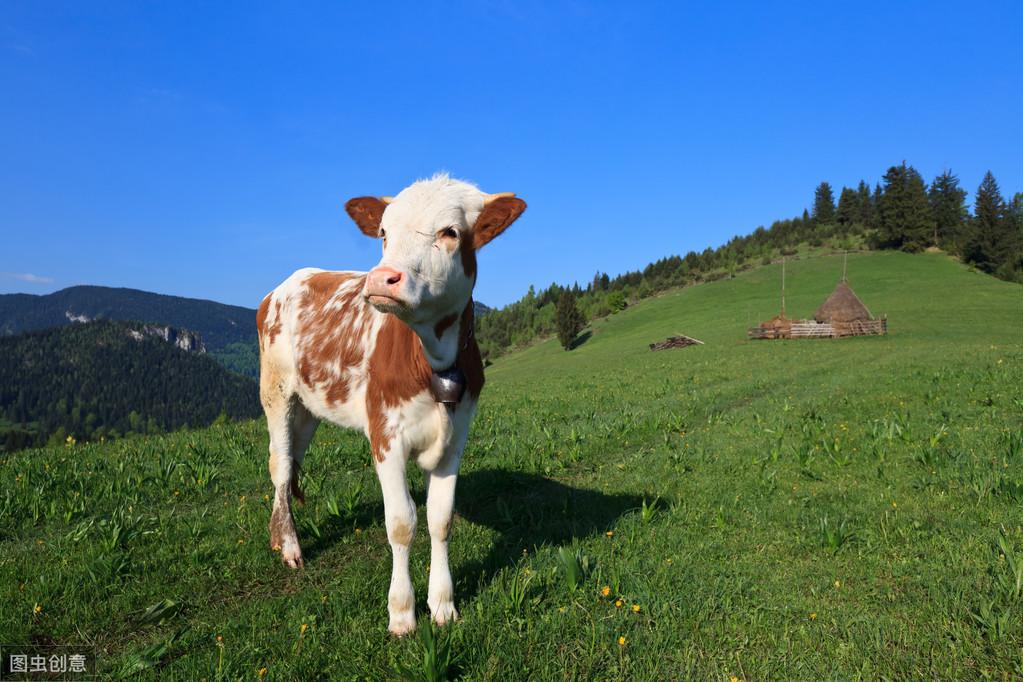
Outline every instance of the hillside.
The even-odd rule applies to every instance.
[[[527,372],[570,371],[571,367],[592,362],[626,363],[651,356],[647,344],[681,332],[705,341],[708,347],[698,352],[715,354],[723,347],[741,347],[736,353],[758,357],[767,350],[746,342],[746,329],[778,314],[780,307],[781,263],[774,263],[728,278],[662,294],[596,322],[588,328],[593,334],[574,351],[566,354],[553,338],[497,361],[489,371],[492,376],[520,375]],[[875,316],[888,315],[890,335],[900,339],[945,344],[958,339],[986,339],[989,331],[1008,341],[1014,338],[1012,330],[1023,328],[1023,286],[993,279],[941,254],[912,255],[893,251],[848,254],[848,278],[851,286]],[[842,255],[818,256],[802,254],[797,260],[788,259],[786,301],[789,318],[810,317],[833,290],[842,275]],[[891,338],[853,341],[852,344],[890,344]]]
[[[873,313],[889,315],[888,337],[748,342],[745,327],[778,313],[779,264],[649,298],[597,324],[587,342],[566,353],[551,339],[493,364],[463,460],[450,551],[461,621],[441,635],[458,660],[452,671],[472,679],[554,679],[570,673],[585,679],[973,679],[1023,676],[1023,287],[977,273],[942,255],[889,252],[849,256],[849,281]],[[307,568],[291,573],[267,548],[266,427],[255,421],[166,436],[0,455],[10,493],[0,501],[0,536],[8,538],[0,568],[0,628],[10,643],[52,641],[95,646],[104,673],[153,678],[252,677],[265,667],[268,678],[397,678],[399,665],[422,670],[423,640],[392,640],[385,630],[390,561],[378,487],[362,435],[322,427],[302,466],[307,503],[296,511]],[[841,275],[841,256],[789,262],[787,301],[790,316],[810,315]],[[429,555],[421,475],[410,467],[420,523],[411,561],[420,622],[423,626]],[[681,332],[707,344],[653,353],[646,345]],[[81,490],[87,507],[66,492]]]
[[[233,418],[251,418],[261,413],[255,382],[230,373],[207,356],[186,351],[159,336],[168,328],[154,329],[138,323],[94,322],[0,338],[0,447],[11,449],[44,443],[51,438],[61,441],[68,435],[84,440],[134,433],[152,433],[187,426],[208,425],[222,413]],[[188,338],[170,329],[172,342]]]
[[[132,289],[94,286],[75,286],[45,295],[13,294],[0,295],[0,335],[10,335],[69,325],[74,322],[100,319],[157,323],[190,330],[200,334],[208,352],[230,369],[254,377],[258,370],[256,343],[255,310],[211,301],[164,295]]]

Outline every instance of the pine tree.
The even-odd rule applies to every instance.
[[[878,246],[885,248],[898,248],[910,252],[922,250],[926,246],[933,233],[933,219],[927,197],[926,185],[918,172],[904,162],[899,166],[892,166],[884,176],[885,187],[878,203]]]
[[[932,240],[932,244],[957,252],[961,252],[964,229],[968,213],[965,203],[967,192],[960,187],[958,178],[948,170],[936,177],[931,185],[928,196],[934,222],[935,231]]]
[[[874,227],[874,221],[875,207],[869,186],[866,182],[861,180],[856,191],[858,203],[858,221],[863,227],[868,229]]]
[[[835,213],[834,197],[830,184],[826,182],[822,182],[815,190],[815,194],[812,217],[816,225],[828,225],[834,223]]]
[[[1010,206],[1010,211],[1018,229],[1023,229],[1023,192],[1017,192],[1014,196]]]
[[[844,187],[840,195],[836,217],[837,222],[847,231],[854,223],[858,222],[859,216],[859,199],[856,191],[851,188]]]
[[[995,272],[1002,263],[1008,261],[1011,255],[1013,237],[1012,228],[1006,215],[1006,205],[994,176],[988,170],[977,191],[975,200],[974,217],[970,226],[971,233],[963,256],[982,270],[991,273]]]
[[[574,341],[582,330],[586,322],[585,318],[577,306],[576,298],[571,289],[565,289],[558,300],[555,315],[555,322],[559,341],[565,350],[570,350]]]

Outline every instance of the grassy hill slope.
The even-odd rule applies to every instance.
[[[746,329],[780,312],[781,264],[774,264],[728,279],[669,293],[597,322],[591,338],[567,356],[553,339],[498,361],[491,370],[494,377],[540,371],[553,361],[564,371],[563,361],[572,356],[576,364],[594,362],[621,362],[630,357],[650,355],[647,344],[681,332],[707,342],[704,353],[716,353],[711,346],[747,346]],[[891,333],[901,339],[950,341],[958,337],[964,341],[982,340],[999,328],[1018,329],[1023,302],[1023,288],[988,277],[940,254],[909,255],[899,252],[873,252],[848,256],[849,283],[875,316],[888,315]],[[809,318],[836,286],[842,274],[842,256],[827,256],[787,262],[786,310],[790,318]],[[750,352],[757,353],[759,344],[750,344]]]
[[[598,324],[590,340],[568,354],[551,341],[501,359],[492,367],[464,460],[452,544],[452,568],[462,620],[441,638],[457,657],[451,671],[475,679],[640,679],[973,678],[1023,675],[1023,288],[971,272],[943,256],[884,253],[849,257],[849,281],[872,311],[890,315],[889,337],[765,342],[745,340],[745,327],[776,314],[780,265],[648,300]],[[322,428],[305,462],[308,505],[297,512],[307,569],[291,573],[267,550],[266,434],[259,421],[155,438],[20,453],[0,459],[0,604],[0,642],[87,643],[99,650],[101,670],[175,678],[257,677],[265,667],[265,679],[396,677],[399,666],[423,667],[420,640],[393,641],[386,633],[386,595],[390,566],[377,485],[361,435]],[[801,260],[788,265],[788,311],[794,317],[810,315],[840,278],[841,257]],[[424,624],[429,545],[422,508],[412,562],[420,620]],[[707,345],[652,353],[646,344],[680,332],[702,339]],[[413,472],[416,499],[422,503],[422,477]]]

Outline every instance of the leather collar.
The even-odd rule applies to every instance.
[[[447,408],[452,409],[459,403],[465,392],[467,381],[464,373],[457,365],[457,355],[455,361],[449,368],[440,371],[434,370],[431,375],[430,390],[436,402],[444,404]],[[467,349],[474,332],[474,314],[470,318],[470,325],[459,353]],[[474,306],[471,297],[468,306]]]

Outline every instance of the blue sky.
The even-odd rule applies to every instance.
[[[1006,194],[1023,190],[1023,3],[604,3],[470,2],[382,4],[360,9],[353,3],[56,3],[7,1],[0,10],[0,290],[42,293],[81,283],[139,288],[254,307],[264,294],[299,266],[368,270],[379,258],[379,244],[362,236],[342,211],[345,199],[362,194],[394,194],[411,181],[444,170],[476,182],[487,192],[515,191],[530,207],[516,225],[481,252],[477,299],[494,306],[514,301],[532,284],[587,282],[598,269],[615,274],[671,254],[699,250],[803,210],[821,179],[839,186],[878,180],[887,167],[906,158],[929,180],[950,166],[971,193],[990,168]]]

